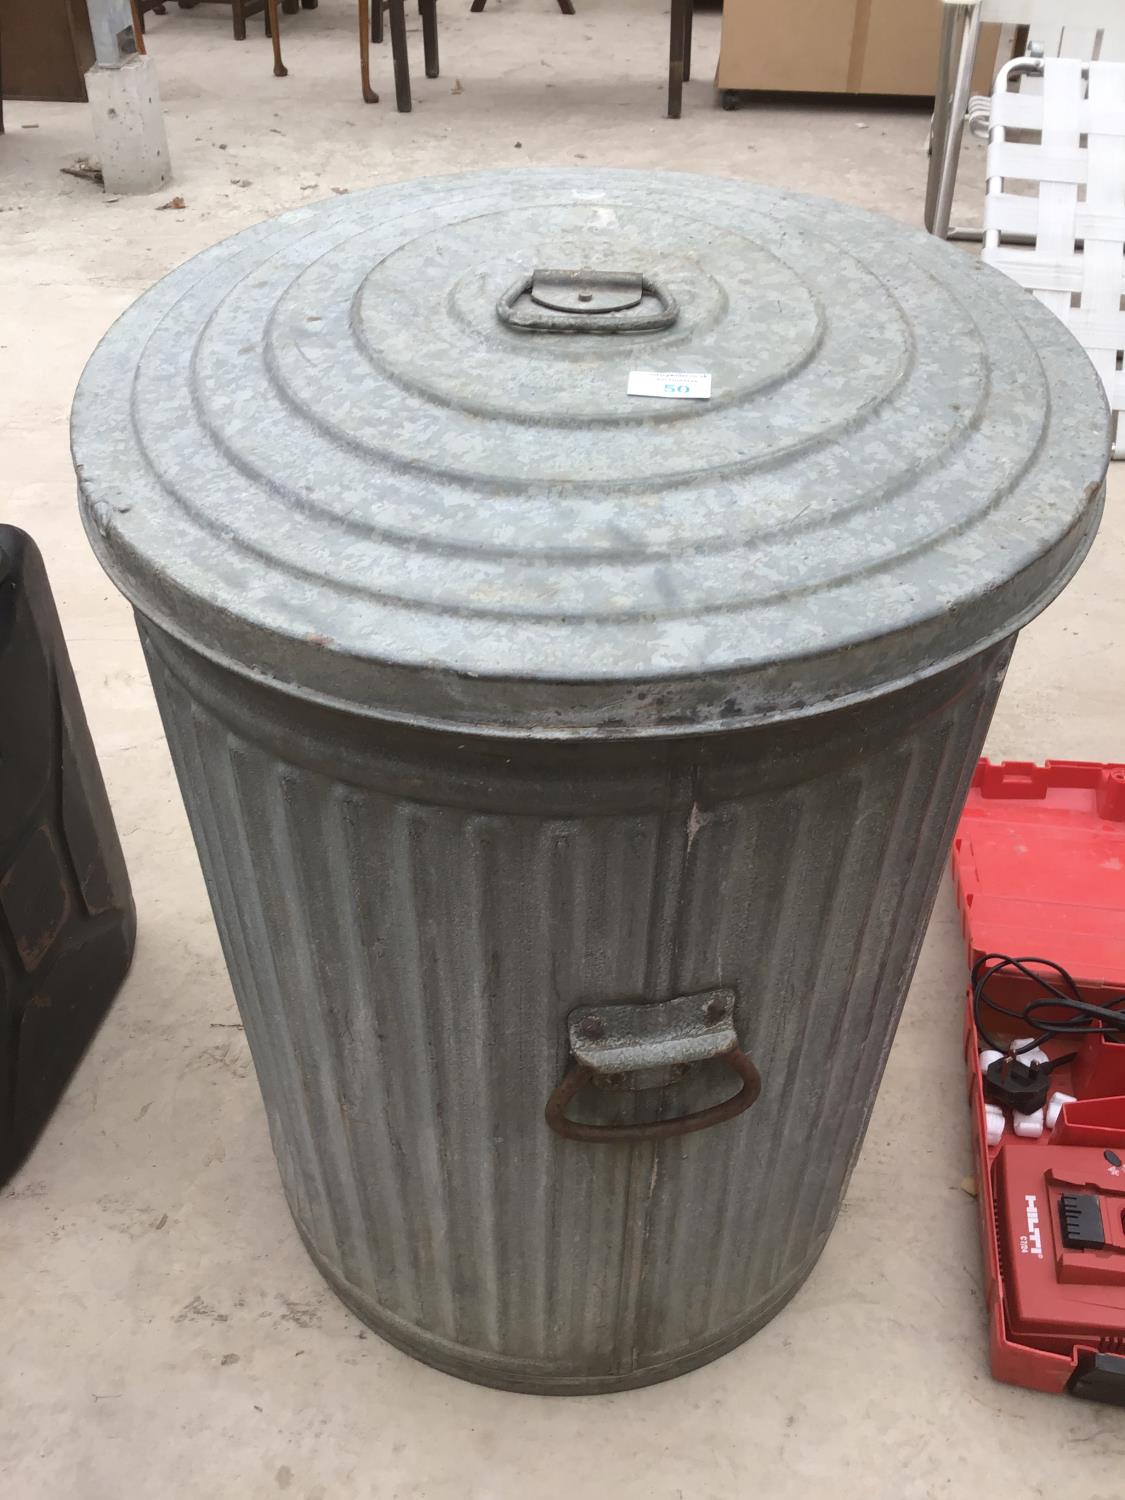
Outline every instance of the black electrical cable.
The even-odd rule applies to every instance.
[[[1051,1037],[1080,1035],[1099,1030],[1114,1034],[1114,1039],[1125,1040],[1125,995],[1116,996],[1101,1005],[1084,1000],[1074,979],[1061,965],[1051,960],[1035,957],[1016,958],[998,954],[987,954],[978,959],[972,971],[973,1015],[978,1035],[988,1048],[1014,1056],[1032,1050]],[[1018,1009],[1010,1009],[986,993],[989,982],[1004,971],[1015,971],[1044,992]],[[1021,1030],[1030,1029],[1038,1032],[1019,1049],[991,1037],[984,1027],[982,1015],[985,1003],[992,1010],[1021,1023]],[[1068,1014],[1066,1020],[1044,1019],[1041,1012],[1062,1010]],[[1050,970],[1059,977],[1059,984],[1053,983],[1035,968]]]

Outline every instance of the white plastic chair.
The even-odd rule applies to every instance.
[[[987,134],[989,102],[987,96],[970,97],[971,81],[976,61],[981,28],[985,23],[1001,26],[998,65],[1010,59],[1022,28],[1027,28],[1026,52],[1044,58],[1071,57],[1083,60],[1125,60],[1125,0],[943,0],[943,23],[925,210],[926,229],[941,238],[980,239],[980,230],[950,230],[952,205],[966,117],[977,134]]]
[[[1056,313],[1085,347],[1102,380],[1115,418],[1115,458],[1123,455],[1125,387],[1125,63],[1019,59],[1000,70],[993,96],[988,156],[983,259],[1012,277]],[[1041,92],[1009,91],[1011,80],[1031,76],[1042,80]],[[1010,131],[1019,131],[1021,139],[1009,140]]]

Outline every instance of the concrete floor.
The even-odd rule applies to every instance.
[[[1112,1410],[1003,1388],[988,1377],[974,1202],[960,1186],[971,1165],[959,1050],[962,956],[952,899],[943,891],[846,1208],[823,1260],[797,1299],[757,1338],[706,1370],[643,1393],[565,1401],[504,1395],[462,1384],[409,1360],[366,1333],[325,1288],[298,1242],[282,1200],[254,1078],[129,613],[92,560],[77,519],[65,424],[73,385],[97,337],[142,289],[194,251],[281,208],[384,180],[465,166],[584,162],[701,169],[834,195],[918,223],[925,166],[925,116],[860,108],[717,110],[709,81],[717,53],[718,17],[697,19],[697,68],[679,124],[662,118],[667,19],[644,0],[580,0],[577,18],[560,17],[550,0],[493,0],[479,17],[450,2],[442,11],[442,79],[425,81],[416,37],[415,113],[395,114],[386,51],[376,52],[381,107],[360,103],[350,3],[322,0],[319,11],[285,19],[288,80],[275,81],[257,21],[245,45],[231,41],[228,13],[212,6],[152,19],[148,40],[159,67],[181,211],[156,211],[161,198],[116,202],[58,170],[91,148],[82,106],[11,104],[0,152],[0,340],[2,514],[36,535],[48,562],[135,884],[141,932],[133,974],[29,1166],[0,1198],[0,1493],[12,1500],[113,1500],[143,1496],[308,1500],[552,1500],[584,1495],[653,1500],[834,1495],[875,1500],[985,1493],[1109,1500],[1122,1494],[1125,1418]],[[1022,640],[989,744],[996,756],[1121,759],[1122,474],[1116,475],[1102,538],[1073,588]],[[979,148],[971,146],[965,181],[979,184]]]

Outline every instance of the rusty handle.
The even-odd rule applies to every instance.
[[[610,1126],[581,1123],[568,1118],[565,1112],[571,1100],[594,1075],[594,1070],[575,1059],[549,1099],[545,1111],[545,1119],[551,1129],[565,1139],[586,1143],[633,1144],[665,1140],[707,1129],[733,1118],[750,1107],[760,1095],[761,1077],[752,1059],[736,1047],[720,1054],[721,1058],[744,1082],[737,1094],[717,1105],[671,1119],[645,1124]]]

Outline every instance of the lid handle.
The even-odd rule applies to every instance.
[[[672,326],[680,312],[675,298],[659,281],[638,272],[538,269],[516,281],[497,301],[497,317],[515,330],[561,333],[628,333],[656,331]]]

